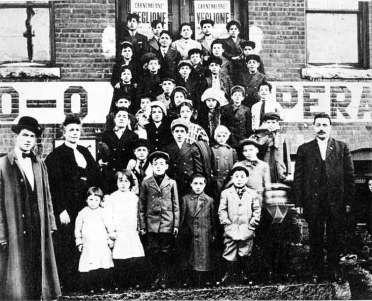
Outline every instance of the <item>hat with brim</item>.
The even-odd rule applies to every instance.
[[[275,112],[267,112],[269,113],[265,113],[263,117],[263,122],[269,120],[274,120],[281,121],[281,118],[279,114]]]
[[[259,55],[255,54],[251,54],[246,57],[246,62],[248,62],[250,60],[254,60],[258,62],[259,63],[261,63],[261,60]]]
[[[140,147],[146,147],[148,150],[150,147],[149,142],[145,139],[141,139],[141,138],[137,140],[134,144],[134,149],[136,149]]]
[[[240,141],[238,146],[242,149],[245,145],[253,145],[259,149],[262,147],[257,141],[250,138],[246,138],[248,139],[244,139]]]
[[[201,97],[201,101],[203,102],[207,100],[208,99],[214,99],[218,101],[221,107],[227,104],[228,102],[225,96],[225,94],[223,90],[215,88],[209,88],[205,90]]]
[[[168,163],[170,159],[169,155],[168,154],[168,153],[161,151],[155,151],[151,153],[148,158],[148,160],[151,164],[153,161],[153,160],[161,158],[165,160]]]
[[[36,119],[32,117],[28,116],[24,116],[19,119],[17,124],[13,125],[11,128],[14,133],[18,134],[20,133],[23,128],[32,132],[37,136],[41,136],[43,130]]]
[[[245,87],[244,87],[240,85],[236,85],[232,87],[231,90],[230,95],[232,95],[236,92],[240,92],[239,91],[242,93],[243,97],[245,97],[246,91]]]
[[[133,44],[131,42],[127,41],[123,41],[120,45],[121,49],[129,47],[133,50]]]
[[[256,43],[253,41],[248,40],[244,40],[242,41],[241,41],[239,45],[241,45],[239,46],[243,49],[248,46],[252,48],[253,50],[256,46]]]
[[[173,120],[171,124],[171,131],[173,131],[175,127],[184,127],[188,132],[189,127],[187,121],[185,119],[181,118],[176,118],[178,119]]]
[[[232,176],[235,172],[240,171],[242,171],[246,173],[247,176],[249,176],[249,172],[247,168],[245,166],[241,165],[236,165],[231,169],[230,173]]]
[[[178,64],[177,68],[179,69],[184,66],[189,66],[191,70],[193,68],[191,62],[187,60],[181,60]]]
[[[162,110],[164,115],[167,115],[167,112],[165,104],[161,101],[159,100],[157,100],[150,103],[151,108],[154,107],[158,107]]]

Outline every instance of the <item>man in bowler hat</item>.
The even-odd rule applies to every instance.
[[[36,143],[36,139],[41,135],[42,131],[37,120],[31,117],[25,116],[19,119],[18,123],[11,128],[15,134],[15,147],[9,154],[0,159],[0,299],[5,300],[57,299],[61,294],[52,240],[52,233],[56,228],[52,204],[50,195],[48,178],[46,166],[32,151]]]

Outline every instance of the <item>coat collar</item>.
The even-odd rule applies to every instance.
[[[335,149],[335,141],[334,139],[330,137],[328,140],[327,145],[326,156],[326,160],[332,154]],[[312,147],[314,152],[319,160],[322,160],[321,157],[320,151],[318,145],[317,139],[315,137],[314,141],[313,139],[311,145]]]
[[[9,162],[10,160],[11,165],[14,165],[15,161],[16,162],[18,166],[18,161],[14,148],[13,150],[9,152],[7,156],[8,156]],[[32,160],[34,162],[32,163],[37,162],[38,162],[38,159],[36,155],[33,157],[36,159]]]
[[[196,209],[195,207],[194,217],[198,215],[201,210],[204,206],[207,200],[206,197],[205,193],[204,192],[198,196],[194,194],[193,197],[195,197],[197,200]]]
[[[160,188],[156,181],[154,175],[149,178],[150,186],[158,190],[159,192],[168,185],[170,184],[170,179],[165,173],[165,175],[160,185]]]

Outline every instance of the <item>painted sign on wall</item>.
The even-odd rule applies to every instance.
[[[112,97],[112,88],[109,82],[21,82],[13,83],[0,83],[0,124],[13,122],[18,116],[28,115],[36,117],[42,124],[55,123],[62,123],[65,115],[71,113],[79,114],[85,123],[105,123]],[[372,91],[371,82],[273,82],[273,95],[282,107],[282,119],[288,122],[312,122],[313,116],[318,112],[328,112],[335,122],[372,122]]]

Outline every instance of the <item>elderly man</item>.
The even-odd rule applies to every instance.
[[[353,172],[353,164],[349,150],[346,144],[330,137],[331,127],[332,124],[329,115],[324,113],[320,113],[315,115],[313,124],[316,138],[298,147],[294,178],[294,188],[295,200],[298,206],[303,208],[304,215],[309,224],[310,246],[310,257],[312,265],[313,279],[316,283],[323,271],[324,262],[323,264],[324,231],[326,228],[327,244],[327,253],[328,269],[333,280],[342,281],[342,278],[338,268],[339,256],[341,252],[344,229],[344,220],[346,212],[350,212],[354,189]]]
[[[36,138],[41,135],[42,130],[36,119],[26,116],[19,119],[19,123],[11,128],[15,133],[15,147],[9,154],[0,159],[0,300],[40,300],[57,299],[61,294],[52,240],[52,233],[56,228],[49,188],[47,171],[44,164],[32,151],[36,143]]]

